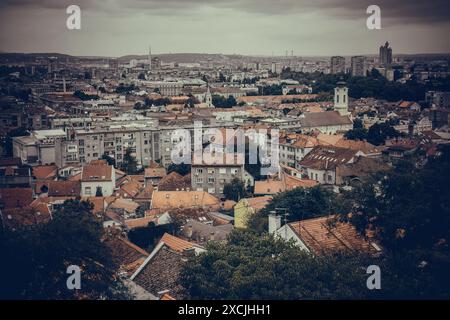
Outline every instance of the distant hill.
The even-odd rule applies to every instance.
[[[153,54],[152,57],[159,57],[162,61],[166,62],[189,63],[194,63],[200,61],[204,61],[209,59],[216,60],[222,60],[227,59],[227,55],[217,54],[195,53],[176,53],[170,54],[164,53],[166,54]],[[117,58],[121,61],[128,61],[132,59],[146,59],[149,57],[146,55],[127,55]]]
[[[70,55],[57,53],[0,53],[0,61],[4,62],[7,61],[33,61],[37,58],[43,58],[47,59],[51,58],[64,59],[75,59],[76,57]]]

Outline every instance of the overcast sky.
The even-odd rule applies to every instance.
[[[9,0],[0,0],[0,52],[56,52],[80,55],[122,56],[128,54],[146,54],[150,43],[154,53],[189,52],[259,55],[284,55],[286,50],[300,56],[317,55],[336,55],[373,54],[378,52],[378,47],[388,39],[395,53],[450,53],[450,0],[444,0],[223,0]],[[81,30],[67,30],[66,25],[66,7],[71,4],[78,4],[82,9]],[[366,9],[372,3],[381,7],[382,30],[368,30],[366,26]]]

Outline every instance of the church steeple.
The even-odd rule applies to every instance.
[[[208,106],[206,107],[212,108],[214,107],[212,103],[212,95],[210,89],[209,83],[207,83],[207,90],[205,94],[204,101],[204,103]]]
[[[338,81],[337,86],[334,90],[334,110],[339,112],[341,116],[345,116],[349,115],[348,106],[348,89],[345,85],[347,84],[343,81]]]

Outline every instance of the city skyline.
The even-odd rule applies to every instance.
[[[206,4],[202,1],[194,0],[186,1],[172,0],[168,2],[131,0],[126,2],[111,1],[104,3],[83,0],[78,2],[42,0],[38,1],[0,1],[0,24],[3,30],[0,34],[0,52],[24,52],[28,53],[55,52],[79,56],[107,56],[116,57],[135,54],[146,54],[149,42],[154,44],[154,54],[171,53],[206,53],[239,54],[250,56],[285,56],[286,50],[296,56],[324,56],[341,55],[345,56],[377,54],[378,47],[386,41],[392,42],[395,54],[425,54],[450,52],[450,40],[446,35],[450,29],[446,14],[449,4],[445,1],[420,1],[413,3],[397,0],[395,4],[384,1],[378,3],[381,9],[382,30],[368,30],[366,25],[368,1],[333,1],[329,0],[313,1],[306,0],[298,1],[284,0],[275,4],[265,0],[259,1],[248,0],[244,1],[221,0]],[[81,30],[67,30],[66,25],[66,7],[72,3],[81,7]]]

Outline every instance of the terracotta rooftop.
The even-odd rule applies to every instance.
[[[79,181],[50,181],[48,184],[48,196],[79,196],[81,191],[81,185]]]
[[[112,177],[112,166],[106,165],[88,164],[90,165],[87,165],[83,166],[81,179],[83,182],[92,181],[111,181]]]
[[[329,217],[322,217],[310,219],[289,223],[289,227],[293,230],[300,239],[308,248],[312,253],[319,255],[334,251],[351,251],[364,252],[374,254],[379,252],[379,247],[361,237],[353,226],[348,223],[337,222],[334,226],[329,224],[330,219],[334,216]]]
[[[152,208],[161,209],[171,209],[194,208],[206,208],[213,208],[217,210],[220,208],[220,203],[219,199],[208,193],[203,191],[154,191],[152,197]]]
[[[338,125],[349,125],[353,122],[346,116],[342,116],[336,111],[325,111],[327,112],[309,113],[305,113],[304,118],[300,118],[300,122],[302,126],[307,128],[310,127],[331,126]]]
[[[145,172],[144,174],[145,178],[161,178],[165,176],[166,176],[166,169],[164,168],[159,167],[157,168],[145,168]]]
[[[39,166],[33,167],[32,171],[32,175],[37,179],[46,179],[53,178],[57,176],[57,172],[58,168],[56,165],[50,165],[46,166]]]
[[[167,233],[165,233],[161,239],[160,242],[162,242],[171,249],[178,252],[182,253],[184,250],[194,248],[197,246],[195,244],[177,237],[171,235]]]
[[[303,167],[319,170],[334,170],[338,165],[347,163],[351,162],[355,155],[356,151],[349,149],[340,148],[329,146],[317,146],[306,155],[299,163]]]
[[[3,202],[5,209],[15,208],[19,208],[28,206],[33,200],[33,192],[31,188],[0,188],[0,201]]]
[[[190,174],[183,176],[174,171],[173,171],[161,179],[158,185],[158,190],[161,191],[173,191],[182,190],[182,189],[186,190],[191,188],[191,178]]]

